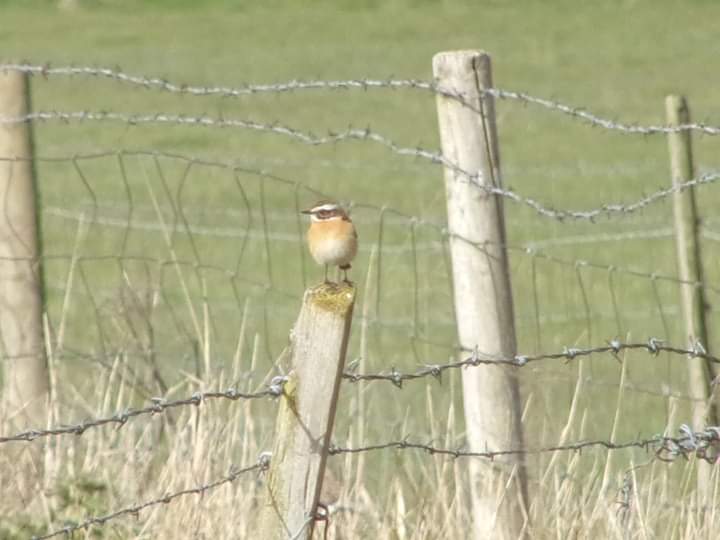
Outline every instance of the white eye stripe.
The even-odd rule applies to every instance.
[[[339,209],[340,208],[337,204],[327,203],[329,204],[325,204],[318,206],[317,206],[311,209],[311,212],[328,211],[334,211]]]

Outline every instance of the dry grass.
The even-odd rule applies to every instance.
[[[25,450],[43,444],[45,474],[41,484],[31,490],[32,496],[23,499],[13,451],[0,454],[2,484],[0,537],[10,539],[28,538],[187,489],[196,488],[227,477],[232,466],[243,467],[255,464],[262,452],[270,448],[276,403],[268,400],[227,401],[221,400],[133,420],[121,429],[89,429],[81,436],[64,436],[17,445]],[[579,453],[556,453],[530,457],[528,464],[531,495],[531,538],[674,538],[683,539],[712,538],[720,525],[717,470],[712,473],[712,501],[694,500],[695,461],[660,462],[638,451],[590,451]],[[331,457],[324,498],[336,510],[328,524],[329,538],[467,538],[470,524],[466,458],[452,459],[411,451],[389,451]],[[265,475],[254,470],[201,495],[190,494],[88,528],[79,538],[253,538]],[[118,358],[110,370],[97,370],[94,395],[75,393],[71,403],[53,402],[51,424],[61,423],[69,409],[76,410],[75,418],[107,416],[124,409],[134,392],[123,376],[122,358]],[[462,438],[462,420],[454,405],[443,411],[435,404],[439,392],[455,392],[453,382],[445,386],[429,383],[405,388],[404,392],[424,392],[428,437],[438,446],[456,447]],[[214,386],[223,389],[241,380],[237,389],[255,391],[268,379],[251,377],[257,358],[237,358],[235,364],[216,373]],[[577,407],[584,386],[579,382],[559,442],[583,439],[590,411]],[[342,445],[355,446],[373,441],[358,440],[373,421],[370,416],[356,416]],[[209,386],[189,375],[183,383],[170,390],[171,397],[185,396]],[[344,386],[350,408],[357,407],[355,389]],[[619,412],[622,408],[622,389],[617,396]],[[54,370],[55,377],[62,377],[62,368]]]
[[[311,148],[241,133],[134,128],[89,124],[71,126],[46,124],[35,133],[40,154],[70,156],[99,149],[146,148],[239,161],[291,180],[287,185],[248,173],[238,180],[216,169],[174,160],[125,159],[126,179],[115,156],[81,163],[88,185],[70,162],[38,164],[44,206],[83,217],[75,222],[47,212],[43,232],[47,252],[73,257],[47,260],[49,291],[47,323],[55,392],[50,425],[112,414],[157,395],[172,399],[205,389],[261,389],[277,371],[275,354],[283,347],[297,300],[309,273],[295,246],[295,205],[318,190],[360,203],[353,212],[363,243],[355,269],[367,268],[349,358],[362,371],[405,369],[446,358],[453,349],[452,303],[441,234],[385,212],[386,205],[431,222],[443,222],[443,193],[440,169],[391,158],[377,148],[359,145]],[[698,69],[715,63],[717,6],[709,2],[639,1],[604,3],[483,2],[411,1],[248,7],[226,10],[219,0],[209,10],[163,13],[145,7],[121,11],[120,2],[78,2],[81,8],[65,13],[3,2],[5,56],[39,63],[120,65],[129,71],[196,83],[234,84],[307,78],[390,77],[428,78],[431,55],[442,50],[482,46],[493,53],[500,86],[558,98],[614,118],[643,123],[660,123],[663,96],[672,90],[690,93],[698,119],[717,125],[717,70]],[[231,466],[251,465],[271,446],[275,407],[271,401],[220,401],[133,420],[120,430],[109,427],[15,446],[40,449],[47,471],[40,486],[21,487],[17,453],[0,444],[0,539],[26,538],[228,476]],[[695,501],[696,462],[652,463],[643,451],[591,451],[537,455],[528,461],[531,494],[530,531],[533,538],[716,538],[718,474],[713,472],[711,501]],[[498,105],[506,179],[512,188],[562,208],[584,208],[636,198],[666,184],[665,139],[619,137],[508,102]],[[558,265],[516,252],[511,257],[521,351],[556,351],[567,345],[594,345],[613,336],[658,337],[684,344],[676,286],[573,265]],[[470,525],[467,462],[414,451],[391,451],[331,457],[327,499],[341,509],[329,522],[331,538],[466,538]],[[673,403],[664,392],[683,389],[685,363],[653,358],[631,362],[626,384],[647,389],[624,396],[614,361],[523,369],[527,437],[533,447],[598,436],[623,439],[676,427],[688,418],[688,402]],[[115,86],[35,80],[36,109],[167,111],[278,121],[315,132],[367,125],[408,145],[437,146],[436,117],[431,95],[404,93],[292,94],[237,101],[196,101]],[[334,440],[343,447],[370,444],[409,435],[457,449],[464,441],[457,372],[425,385],[344,384]],[[76,538],[253,538],[263,476],[251,472],[204,494],[182,496],[75,534]],[[518,205],[507,205],[508,236],[514,244],[667,225],[668,206],[659,206],[634,219],[585,224],[541,221]],[[557,246],[554,255],[674,275],[672,242],[661,240]],[[183,233],[184,215],[200,228],[220,227],[252,232],[242,259],[238,238]],[[697,139],[698,161],[705,168],[717,167],[716,140]],[[272,233],[285,238],[266,249],[261,239],[267,207]],[[96,224],[87,209],[98,205],[107,222],[127,220],[127,227]],[[716,214],[717,196],[705,190],[701,203],[708,219]],[[162,264],[132,259],[146,253],[157,254]],[[193,261],[217,265],[219,273],[194,267]],[[82,260],[82,256],[120,256],[120,260]],[[11,431],[0,410],[0,434]],[[90,358],[64,358],[75,348]],[[415,252],[414,243],[439,247]],[[711,282],[720,267],[708,264]],[[225,279],[235,272],[246,281]]]
[[[226,478],[236,469],[253,466],[271,446],[277,404],[270,400],[216,400],[133,419],[120,429],[109,427],[87,430],[80,436],[69,435],[4,446],[1,456],[0,537],[14,540],[45,534],[98,517],[105,523],[89,525],[77,534],[90,538],[254,538],[263,492],[264,473],[253,470],[210,490],[203,487]],[[528,528],[531,538],[675,538],[680,539],[713,538],[719,524],[717,471],[713,471],[711,500],[695,501],[695,461],[661,462],[640,451],[587,450],[581,453],[547,453],[528,457],[531,504]],[[186,371],[170,387],[158,377],[152,345],[152,313],[159,301],[157,293],[128,279],[109,315],[125,347],[110,363],[88,363],[79,377],[77,365],[61,362],[67,309],[63,309],[55,331],[46,325],[54,393],[48,425],[108,416],[139,403],[147,404],[148,388],[169,399],[191,396],[194,392],[234,387],[251,393],[263,388],[281,369],[283,354],[268,366],[260,357],[261,334],[248,332],[252,315],[245,308],[238,332],[236,352],[231,362],[215,363],[208,299],[195,300],[188,291],[192,272],[176,265],[178,300],[185,308],[198,344],[193,372]],[[468,537],[471,523],[467,458],[455,459],[413,451],[387,451],[331,456],[323,500],[335,510],[328,524],[328,538],[426,539]],[[397,433],[419,432],[436,446],[458,449],[464,441],[463,420],[458,404],[459,373],[449,373],[441,385],[432,380],[403,386],[344,383],[334,439],[340,446],[354,447],[397,438]],[[548,397],[541,386],[529,387],[524,418],[534,447],[592,438],[598,430],[591,423],[600,416],[587,399],[587,380],[580,362],[565,419],[546,409],[541,429],[531,417]],[[360,294],[359,370],[368,349],[368,322],[374,297],[374,253]],[[624,358],[618,388],[604,398],[616,407],[608,438],[616,440],[626,411],[625,380],[630,359]],[[18,452],[40,451],[45,472],[38,485],[22,486]],[[121,511],[197,487],[203,494],[189,493],[133,511]],[[676,425],[676,402],[668,401],[667,430]],[[1,433],[12,433],[11,414],[5,414]],[[131,351],[147,361],[128,362]],[[101,519],[120,510],[118,517]]]

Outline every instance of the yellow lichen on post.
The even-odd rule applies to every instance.
[[[287,492],[284,484],[284,480],[282,464],[288,459],[288,452],[293,446],[292,438],[296,432],[291,428],[297,415],[297,378],[295,373],[291,373],[284,384],[277,415],[275,436],[269,470],[267,474],[267,482],[266,499],[264,503],[260,523],[261,530],[269,530],[275,527],[276,523],[281,522],[288,510],[288,499],[282,495]]]
[[[297,321],[291,334],[291,373],[285,385],[276,424],[275,438],[258,537],[272,539],[308,539],[312,536],[334,421],[337,401],[350,331],[355,294],[354,285],[344,284],[323,284],[307,290],[303,298],[303,304]]]
[[[308,290],[307,294],[312,302],[317,306],[327,311],[343,316],[354,302],[355,294],[355,289],[353,285],[348,283],[324,283]]]
[[[284,384],[279,408],[277,421],[280,426],[287,425],[297,413],[297,392],[298,388],[296,373],[292,372],[288,375]]]

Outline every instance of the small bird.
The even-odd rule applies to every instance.
[[[357,254],[357,234],[354,226],[346,211],[337,203],[326,201],[319,201],[311,208],[300,213],[311,215],[311,223],[307,235],[308,244],[310,252],[317,263],[325,266],[325,283],[328,283],[328,265],[338,266],[344,273],[344,281],[349,283],[346,272],[351,268],[351,262]]]

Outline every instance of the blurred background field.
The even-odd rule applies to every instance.
[[[457,354],[447,243],[442,168],[419,158],[398,155],[364,140],[312,146],[281,135],[237,128],[49,121],[34,124],[48,316],[54,352],[56,422],[66,423],[146,402],[152,396],[180,397],[223,384],[255,389],[275,373],[305,287],[323,278],[305,251],[299,210],[324,196],[350,205],[362,245],[351,275],[360,289],[348,359],[359,371],[412,370],[423,364],[445,362]],[[294,80],[431,79],[431,57],[439,51],[475,47],[492,53],[495,86],[556,100],[626,123],[664,124],[663,98],[671,92],[688,95],[694,121],[720,125],[717,23],[720,7],[712,2],[639,1],[585,2],[443,2],[439,1],[248,3],[242,2],[79,2],[62,9],[55,2],[0,2],[2,62],[115,67],[125,72],[205,87],[269,83]],[[650,276],[676,276],[670,198],[637,212],[584,221],[550,219],[509,200],[505,204],[519,351],[528,354],[656,337],[686,347],[677,283]],[[183,443],[182,414],[167,430],[179,432],[177,441],[144,419],[116,434],[52,443],[58,479],[50,491],[61,500],[39,520],[17,514],[0,527],[0,534],[20,538],[163,492],[171,466],[184,467],[180,453],[187,452],[190,474],[179,474],[170,484],[192,483],[269,448],[276,407],[244,406],[252,421],[228,404],[194,428],[210,465],[201,459],[191,436]],[[434,95],[416,89],[310,90],[231,97],[177,95],[100,78],[32,77],[34,111],[109,111],[133,114],[177,114],[276,123],[318,135],[366,126],[405,147],[439,148]],[[564,115],[508,99],[496,102],[504,185],[554,208],[579,210],[635,200],[671,184],[665,136],[642,137],[593,127]],[[553,444],[559,437],[632,439],[673,430],[690,419],[683,359],[628,352],[624,387],[618,386],[622,365],[608,356],[520,369],[529,447]],[[347,537],[461,538],[464,510],[459,463],[389,451],[330,462],[346,494],[360,510],[348,517]],[[464,442],[458,372],[437,383],[343,384],[335,440],[361,445],[409,436],[458,448]],[[537,538],[576,527],[574,511],[586,521],[580,536],[620,534],[602,520],[614,514],[612,500],[630,466],[647,459],[643,451],[621,451],[611,463],[602,452],[529,459]],[[177,507],[169,518],[160,510],[116,524],[116,537],[170,538],[184,518],[197,526],[197,538],[221,534],[193,506]],[[544,502],[542,479],[586,478],[589,494],[606,463],[613,483],[603,518],[587,516],[580,500]],[[699,192],[708,282],[718,282],[716,187],[704,185]],[[717,138],[694,136],[698,174],[720,168]],[[644,485],[649,489],[662,476],[666,490],[688,478],[687,467],[653,465]],[[223,495],[206,501],[218,514],[240,522],[250,509]],[[670,537],[681,537],[685,509],[663,515]],[[98,483],[93,495],[72,493],[82,476]],[[112,538],[112,529],[97,527],[91,537]],[[226,437],[234,429],[246,437],[240,442]],[[708,292],[712,315],[718,293]],[[563,514],[568,523],[558,526],[553,517]]]

